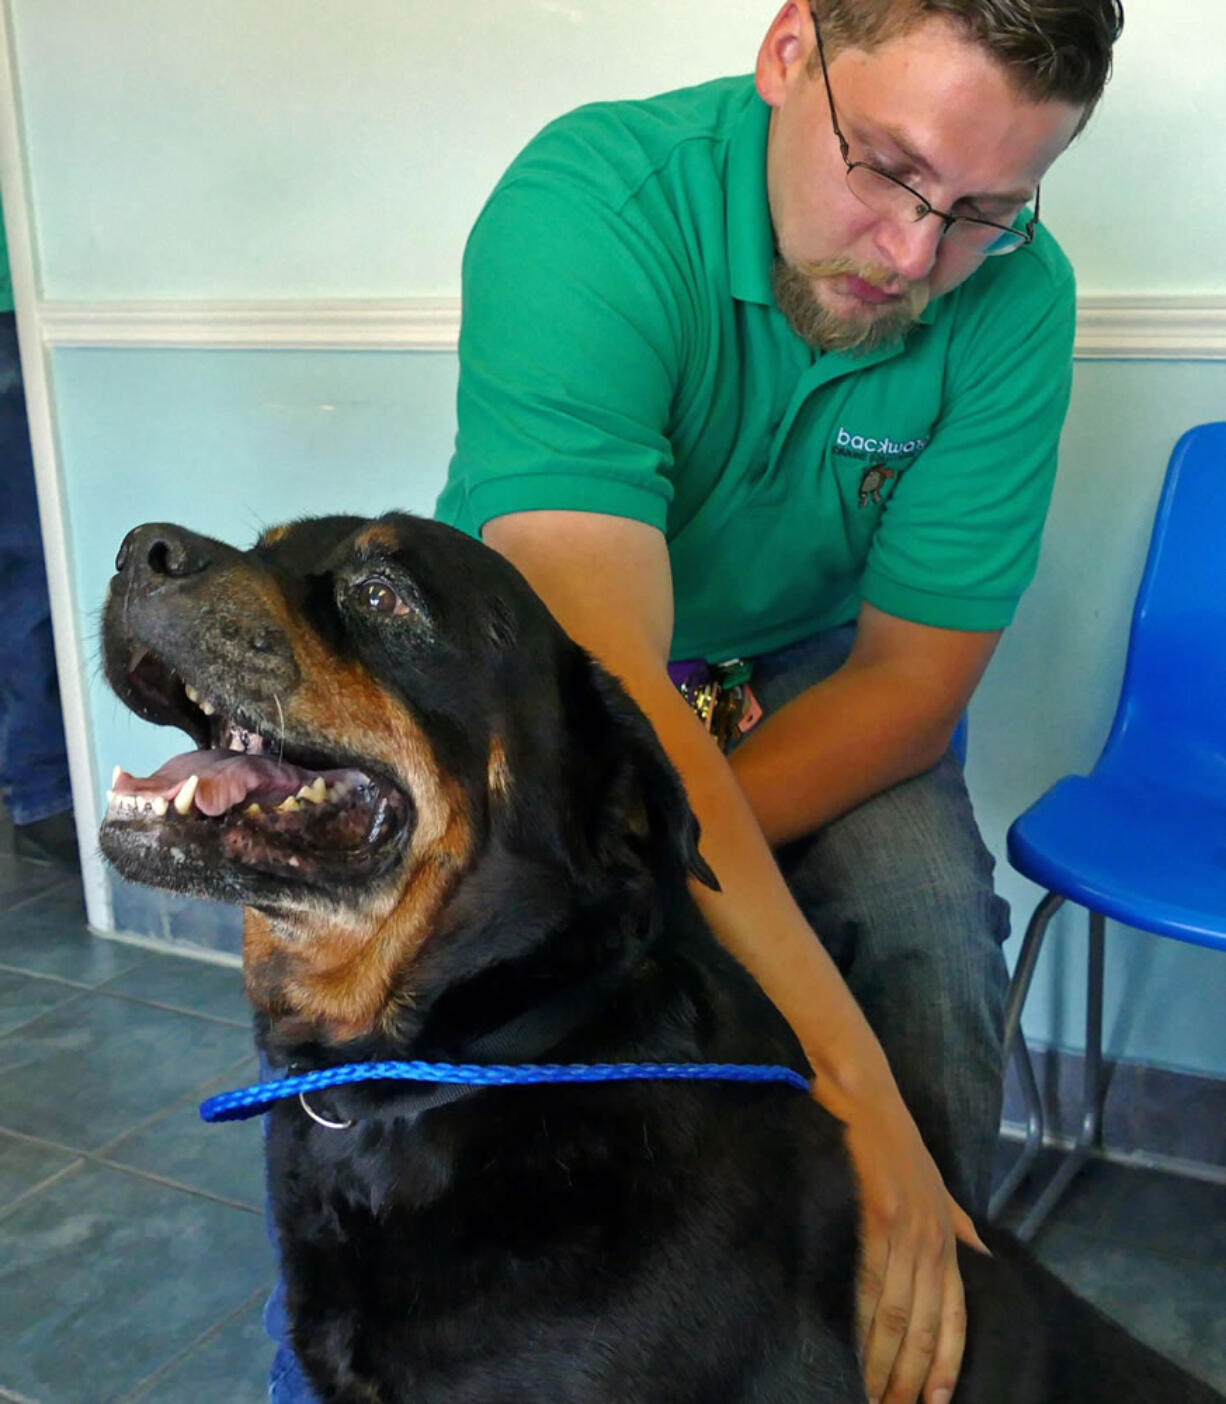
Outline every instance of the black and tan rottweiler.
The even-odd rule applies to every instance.
[[[144,779],[118,773],[100,843],[124,877],[245,906],[244,969],[261,1048],[279,1070],[416,1058],[465,1063],[758,1063],[809,1071],[791,1030],[745,972],[711,937],[687,889],[691,874],[710,882],[682,789],[644,717],[614,680],[564,634],[514,568],[480,544],[436,523],[395,515],[307,520],[269,531],[246,553],[165,523],[139,527],[124,540],[104,615],[106,673],[117,694],[142,717],[186,730],[197,747]],[[808,1404],[864,1401],[853,1335],[858,1205],[839,1125],[802,1091],[783,1085],[677,1081],[459,1089],[374,1080],[278,1102],[270,1113],[269,1174],[295,1348],[323,1401],[371,1404]],[[984,1230],[996,1257],[962,1251],[970,1330],[958,1404],[1196,1404],[1218,1398],[1078,1300],[1001,1235]]]

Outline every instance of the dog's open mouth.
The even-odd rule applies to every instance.
[[[280,722],[270,725],[255,709],[211,700],[149,651],[137,648],[128,669],[128,704],[151,721],[179,726],[195,740],[198,748],[171,758],[149,777],[134,776],[116,766],[103,831],[103,848],[122,869],[121,853],[156,850],[172,856],[178,864],[226,862],[273,877],[334,885],[340,877],[355,879],[376,875],[403,846],[414,808],[405,790],[360,763],[294,741]]]

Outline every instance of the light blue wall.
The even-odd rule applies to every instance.
[[[98,671],[97,622],[118,545],[129,528],[143,521],[175,521],[236,544],[250,544],[264,527],[307,514],[346,512],[373,515],[393,508],[430,514],[446,468],[454,432],[455,356],[423,354],[122,350],[63,350],[53,357],[66,492],[68,525],[83,636],[88,642],[89,693],[96,775],[104,780],[117,762],[135,774],[153,770],[183,743],[128,715],[109,694]]]

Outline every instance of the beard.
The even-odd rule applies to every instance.
[[[874,265],[862,266],[847,258],[836,258],[813,263],[790,264],[779,256],[772,267],[772,285],[775,301],[793,331],[814,349],[867,354],[905,334],[913,326],[929,300],[927,282],[909,283],[899,299],[880,305],[866,305],[858,315],[840,315],[821,303],[814,281],[849,273],[877,286],[884,286],[892,280],[889,271]]]

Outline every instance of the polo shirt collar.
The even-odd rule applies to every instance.
[[[771,274],[775,253],[774,238],[766,189],[766,146],[771,108],[757,95],[750,80],[749,100],[732,134],[729,146],[726,194],[726,231],[730,290],[733,297],[741,301],[773,305]]]

